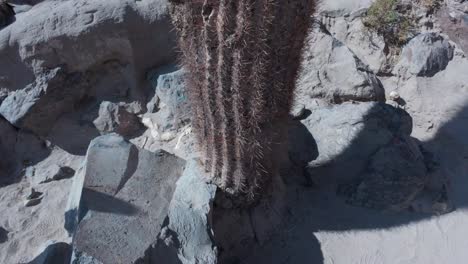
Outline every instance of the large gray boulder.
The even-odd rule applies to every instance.
[[[86,165],[83,171],[81,199],[72,199],[79,204],[79,210],[74,211],[79,215],[68,215],[72,219],[84,217],[76,228],[73,245],[74,257],[73,263],[88,263],[84,260],[90,257],[102,263],[133,263],[143,256],[145,251],[157,239],[169,210],[169,205],[172,199],[176,182],[184,170],[185,161],[163,151],[154,153],[138,149],[119,136],[113,134],[96,138],[91,142],[86,159]],[[78,183],[78,188],[71,191],[79,193],[74,197],[79,197],[81,190]],[[74,209],[69,207],[69,213]]]
[[[430,77],[445,69],[454,56],[454,46],[447,40],[435,33],[425,33],[417,36],[410,41],[403,49],[400,61],[396,66],[394,70],[395,73],[401,76],[412,75]]]
[[[161,150],[154,153],[139,149],[116,134],[110,134],[96,138],[92,141],[88,150],[84,167],[78,171],[74,181],[67,207],[65,227],[73,236],[73,254],[72,263],[78,264],[101,263],[185,263],[203,263],[214,264],[217,260],[217,252],[213,239],[211,224],[212,205],[216,191],[216,186],[205,182],[201,167],[195,159],[188,162]]]
[[[187,162],[186,168],[182,176],[177,182],[173,198],[169,206],[168,223],[161,235],[156,246],[157,250],[153,257],[155,260],[162,259],[168,259],[169,252],[176,252],[179,263],[185,264],[200,263],[213,264],[217,263],[217,250],[215,246],[214,236],[212,228],[212,205],[215,198],[216,190],[216,186],[212,184],[206,184],[202,178],[203,173],[197,160],[193,159]]]
[[[146,72],[151,68],[172,62],[175,56],[174,49],[174,39],[167,11],[167,2],[163,0],[149,1],[122,0],[99,2],[87,0],[77,1],[46,1],[33,6],[29,11],[18,14],[15,22],[0,31],[0,114],[17,127],[26,128],[38,134],[44,135],[48,133],[54,122],[61,114],[72,111],[86,98],[96,98],[106,100],[126,99],[126,101],[145,101],[146,95],[144,89]]]
[[[367,163],[371,156],[382,147],[388,144],[393,138],[405,135],[410,135],[412,127],[411,117],[402,110],[383,103],[371,102],[366,102],[362,103],[347,103],[312,109],[311,115],[301,122],[307,128],[301,133],[309,133],[315,142],[318,155],[313,161],[310,157],[307,164],[312,173],[316,169],[322,170],[330,169],[330,176],[335,175],[339,178],[338,182],[344,180],[348,180],[358,176]],[[290,156],[299,158],[303,161],[307,160],[307,157],[302,157],[304,154],[311,155],[303,152],[298,152],[293,149]],[[291,141],[301,137],[295,136]]]
[[[322,98],[337,103],[353,100],[358,101],[380,101],[384,100],[384,90],[379,80],[366,64],[365,64],[343,43],[320,29],[314,29],[305,52],[302,64],[302,71],[298,78],[298,89],[301,94],[312,98]]]
[[[11,123],[15,126],[33,131],[38,134],[43,135],[47,133],[56,119],[63,113],[73,110],[74,104],[83,98],[86,92],[87,85],[86,77],[82,74],[68,74],[61,68],[56,68],[39,74],[37,79],[32,83],[27,85],[22,89],[9,92],[7,97],[1,102],[0,109],[0,114]]]
[[[325,188],[337,188],[340,195],[344,196],[347,202],[353,205],[383,210],[406,210],[422,191],[429,179],[427,165],[430,161],[422,152],[418,142],[410,136],[412,129],[412,119],[405,111],[383,103],[370,102],[368,103],[348,103],[312,109],[310,116],[302,121],[302,125],[307,129],[301,129],[301,126],[292,127],[290,157],[294,164],[299,164],[307,166],[307,171],[319,185]],[[305,152],[299,142],[308,142],[308,148],[316,150],[316,154]]]

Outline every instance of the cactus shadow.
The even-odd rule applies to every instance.
[[[329,183],[323,186],[319,183],[311,187],[301,183],[305,181],[300,168],[307,162],[307,156],[312,161],[320,154],[313,136],[302,124],[293,123],[294,134],[294,140],[299,141],[292,145],[294,150],[300,153],[305,149],[309,149],[310,154],[301,156],[300,162],[292,163],[292,167],[285,179],[287,194],[286,204],[288,208],[287,214],[282,217],[287,219],[287,223],[267,244],[262,246],[260,254],[269,261],[244,262],[252,263],[324,263],[324,252],[322,246],[326,245],[326,238],[317,237],[322,232],[354,232],[362,230],[384,230],[390,228],[400,227],[440,217],[432,213],[423,213],[407,210],[398,212],[377,210],[354,206],[347,204],[344,198],[337,195],[338,178],[332,176],[324,181]],[[438,165],[439,175],[448,177],[450,185],[447,189],[448,198],[455,211],[461,211],[468,207],[468,197],[465,192],[468,187],[468,125],[468,105],[466,105],[447,122],[440,127],[431,139],[420,142],[421,146],[435,155]],[[362,149],[369,136],[365,129],[376,129],[365,124],[363,131],[344,150],[336,159],[332,165],[327,164],[313,172],[315,177],[326,178],[330,176],[325,173],[330,166],[339,167],[346,158]],[[338,173],[347,173],[345,168]]]

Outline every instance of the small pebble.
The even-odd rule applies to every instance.
[[[391,100],[396,101],[401,98],[400,97],[400,96],[398,92],[394,91],[390,92],[389,96]]]

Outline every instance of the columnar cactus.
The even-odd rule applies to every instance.
[[[301,52],[310,23],[310,19],[315,7],[315,0],[171,0],[171,15],[179,36],[179,46],[182,52],[182,63],[188,72],[187,80],[189,100],[192,106],[192,120],[195,133],[202,152],[204,165],[212,180],[221,188],[231,194],[244,196],[252,200],[258,193],[259,188],[265,187],[271,180],[271,175],[277,172],[276,153],[287,136],[284,129],[292,103],[296,77],[300,63]]]

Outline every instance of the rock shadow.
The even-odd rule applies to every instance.
[[[59,243],[52,244],[48,246],[47,247],[43,252],[43,253],[36,257],[35,259],[28,263],[29,264],[43,264],[48,263],[53,264],[70,263],[71,258],[72,254],[72,249],[71,245],[68,244],[63,242],[59,242]]]
[[[83,188],[83,199],[82,204],[83,208],[83,212],[90,210],[100,212],[104,212],[114,214],[123,215],[127,215],[129,216],[138,214],[138,208],[127,202],[105,193],[100,192],[87,188]],[[87,213],[81,213],[84,215]]]

